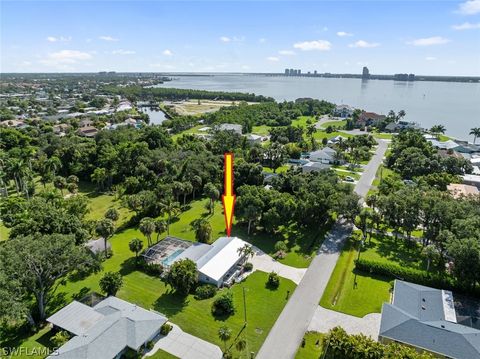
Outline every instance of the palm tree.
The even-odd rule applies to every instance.
[[[474,142],[473,140],[474,145],[476,143],[476,139],[479,138],[480,138],[480,127],[474,127],[476,128],[472,128],[469,134],[474,136]]]
[[[143,235],[147,238],[149,248],[152,244],[151,237],[152,234],[155,230],[155,223],[153,219],[149,217],[145,217],[140,221],[139,228],[139,229]]]
[[[104,218],[98,222],[96,227],[96,231],[99,235],[103,237],[104,241],[104,245],[105,255],[107,255],[107,247],[108,239],[114,234],[115,230],[114,224],[113,221],[107,218]]]
[[[196,238],[198,242],[205,243],[209,243],[211,239],[212,235],[212,227],[209,222],[203,219],[200,219],[193,222],[192,227],[195,231],[195,238]]]
[[[129,249],[133,252],[135,253],[135,261],[138,262],[138,254],[143,248],[143,241],[137,238],[133,238],[129,243]]]
[[[158,244],[160,235],[167,230],[167,223],[165,220],[161,219],[157,219],[154,223],[155,223],[155,231],[157,234],[156,241]]]
[[[433,125],[430,130],[431,134],[438,138],[440,134],[444,134],[446,132],[446,128],[442,125]]]
[[[227,351],[227,342],[231,337],[232,330],[228,327],[224,325],[225,326],[220,327],[218,333],[219,338],[224,342],[224,349],[225,347],[224,353],[228,352]]]
[[[236,343],[235,346],[238,352],[242,352],[246,349],[247,343],[245,339],[244,338],[240,338]]]
[[[166,195],[161,201],[160,205],[162,209],[167,215],[167,232],[168,236],[170,233],[169,229],[170,229],[171,218],[176,216],[178,213],[180,208],[180,204],[178,202],[174,201],[174,199],[172,195]]]
[[[201,189],[202,185],[202,179],[200,176],[196,175],[192,177],[191,181],[193,193],[193,199],[195,199],[195,194],[197,190]]]
[[[204,190],[205,193],[210,200],[209,213],[210,214],[214,214],[214,202],[220,195],[219,191],[216,186],[212,183],[211,184],[210,182],[205,185]]]
[[[250,255],[252,258],[255,253],[251,245],[245,244],[245,245],[237,249],[238,254],[247,258],[247,260]]]
[[[308,136],[310,136],[312,142],[313,140],[314,142],[313,136],[316,132],[317,129],[316,128],[314,124],[310,124],[312,125],[307,126],[307,131],[306,131]]]

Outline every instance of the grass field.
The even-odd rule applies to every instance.
[[[260,126],[253,126],[252,131],[253,134],[261,135],[264,136],[269,134],[271,127],[266,125],[262,125]]]
[[[384,302],[389,300],[389,292],[390,288],[389,279],[377,276],[360,273],[356,273],[354,269],[354,261],[357,257],[357,252],[355,247],[349,242],[342,252],[320,302],[323,307],[359,317],[363,317],[367,314],[381,311],[381,307]],[[357,286],[354,285],[356,279]]]
[[[296,354],[295,359],[315,359],[319,358],[322,353],[322,341],[324,334],[316,332],[306,332],[304,336],[304,346],[300,346]]]
[[[1,224],[0,222],[0,242],[8,239],[8,234],[9,236],[10,229],[5,227],[2,222]]]
[[[325,128],[329,127],[330,126],[339,128],[343,128],[346,125],[347,121],[345,120],[339,120],[335,121],[329,121],[322,124],[322,127]]]
[[[153,355],[145,358],[154,359],[177,359],[177,357],[164,351],[160,349]]]
[[[192,116],[200,115],[204,113],[214,112],[219,110],[220,108],[228,106],[237,105],[241,102],[237,101],[209,100],[197,100],[193,99],[191,100],[183,101],[179,102],[167,103],[172,106],[179,115],[194,115]],[[252,102],[248,104],[253,104]]]
[[[291,125],[294,126],[299,127],[306,128],[308,125],[313,124],[316,122],[315,118],[312,116],[301,116],[294,120],[293,120]]]

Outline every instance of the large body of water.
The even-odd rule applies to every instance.
[[[473,127],[480,127],[480,83],[429,82],[425,81],[403,82],[384,80],[369,80],[337,78],[289,77],[271,77],[260,75],[221,75],[209,76],[182,76],[158,86],[180,88],[229,91],[248,92],[272,97],[278,101],[289,100],[294,100],[301,97],[308,97],[327,100],[339,104],[346,104],[359,108],[383,114],[387,114],[389,110],[399,111],[403,109],[406,113],[406,120],[416,122],[426,129],[440,123],[446,127],[448,135],[458,138],[473,140],[468,134]]]

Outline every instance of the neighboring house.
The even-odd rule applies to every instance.
[[[340,117],[343,118],[351,117],[353,114],[354,110],[355,109],[350,106],[346,105],[337,105],[334,111],[334,116]]]
[[[68,124],[64,124],[64,123],[62,124],[58,124],[53,126],[53,133],[57,135],[58,136],[64,136],[69,128],[70,127]]]
[[[395,279],[392,303],[384,303],[382,309],[379,341],[383,343],[397,342],[430,352],[439,357],[445,358],[468,359],[480,359],[480,330],[459,323],[468,323],[470,318],[457,317],[452,293],[448,291],[435,289]]]
[[[79,126],[80,128],[85,127],[91,127],[95,124],[94,123],[92,120],[88,119],[84,119],[79,122]]]
[[[340,142],[343,142],[348,139],[347,138],[340,135],[336,135],[338,136],[333,137],[330,139],[329,139],[327,143],[330,144],[336,144]]]
[[[1,122],[0,121],[0,125],[13,128],[23,128],[27,127],[27,126],[24,121],[20,120],[5,120]]]
[[[236,237],[221,237],[211,244],[195,243],[172,237],[168,237],[157,244],[149,248],[143,256],[147,262],[156,263],[168,268],[178,260],[189,259],[196,263],[198,272],[198,277],[199,281],[216,285],[218,287],[232,284],[241,273],[243,265],[247,258],[239,253],[239,249],[249,244]]]
[[[362,127],[379,124],[378,123],[386,118],[386,116],[377,114],[378,113],[362,111],[357,120],[356,125],[358,127]]]
[[[464,185],[465,184],[470,185],[477,187],[479,190],[480,188],[480,175],[469,174],[465,174],[467,175],[462,176]]]
[[[458,198],[464,196],[474,196],[479,194],[480,193],[477,187],[469,185],[452,183],[452,184],[447,185],[447,190],[451,193],[454,198]]]
[[[319,162],[307,162],[306,164],[302,165],[302,172],[306,173],[307,172],[319,171],[323,170],[330,169],[331,165]]]
[[[242,133],[242,125],[236,124],[235,124],[223,123],[225,124],[221,124],[218,126],[218,130],[223,131],[232,131],[236,133],[241,135]]]
[[[247,136],[246,134],[247,141],[251,144],[260,144],[268,139],[268,137],[264,136],[262,136],[254,134],[248,134]]]
[[[95,127],[91,126],[86,126],[88,127],[82,127],[78,129],[78,133],[80,136],[87,137],[95,137],[98,132],[98,131]]]
[[[326,164],[333,164],[336,160],[336,154],[337,152],[333,149],[329,147],[324,147],[323,149],[315,151],[310,153],[309,158],[310,161],[314,162],[318,162]]]
[[[85,243],[85,247],[86,247],[91,251],[96,254],[105,252],[105,241],[103,237],[101,237],[97,239],[93,239]],[[111,243],[108,241],[106,241],[107,246],[107,250],[111,250]]]
[[[147,310],[118,298],[111,296],[97,304],[93,308],[76,301],[72,302],[47,319],[55,327],[69,332],[74,337],[48,357],[48,359],[58,358],[85,359],[106,359],[119,358],[129,348],[139,353],[151,340],[159,335],[161,326],[166,322],[167,318],[155,312]]]

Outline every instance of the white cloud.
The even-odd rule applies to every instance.
[[[260,43],[266,43],[267,41],[267,39],[265,38],[261,38],[257,41]]]
[[[271,57],[267,57],[266,59],[271,62],[277,62],[281,60],[279,58],[274,56],[269,56]]]
[[[363,40],[359,40],[354,43],[348,45],[349,47],[354,48],[372,48],[380,46],[380,44],[378,43],[371,43]]]
[[[329,41],[323,40],[314,40],[312,41],[308,41],[296,43],[292,46],[295,48],[299,49],[303,51],[310,51],[314,50],[323,51],[327,51],[331,49],[331,44]]]
[[[71,37],[67,37],[59,36],[61,37],[48,36],[47,39],[47,41],[52,42],[67,42],[71,41],[72,38]]]
[[[171,50],[167,49],[165,49],[162,53],[163,55],[168,56],[172,56],[173,54],[173,52]]]
[[[225,36],[221,36],[220,39],[220,41],[225,43],[234,42],[241,42],[245,41],[245,37],[243,36],[235,36],[231,37]]]
[[[294,51],[290,50],[280,50],[278,53],[281,55],[287,56],[291,56],[297,54]]]
[[[243,65],[242,64],[241,69],[245,70],[249,70],[252,68],[248,65]]]
[[[416,39],[406,43],[415,46],[428,46],[445,44],[449,42],[450,42],[450,40],[442,37],[440,36],[435,36],[433,37]]]
[[[479,13],[480,13],[480,0],[470,0],[460,4],[458,10],[455,12],[465,15],[473,15]]]
[[[341,37],[345,37],[354,36],[352,35],[354,34],[350,33],[344,31],[340,31],[336,33],[337,35],[337,36]]]
[[[432,56],[428,56],[424,59],[427,61],[433,61],[437,60],[437,58]]]
[[[103,35],[104,36],[99,36],[100,41],[101,40],[113,42],[119,41],[120,40],[111,36]]]
[[[70,64],[74,64],[79,61],[88,60],[92,58],[91,54],[75,50],[62,50],[54,53],[49,53],[46,58],[40,60],[40,64],[41,63],[48,66],[54,66]]]
[[[474,24],[467,22],[464,23],[459,25],[454,25],[451,27],[455,30],[461,30],[476,29],[480,29],[480,23],[476,23]]]
[[[131,50],[127,50],[119,49],[120,50],[116,50],[112,51],[112,54],[117,55],[131,55],[136,53],[136,52]]]

